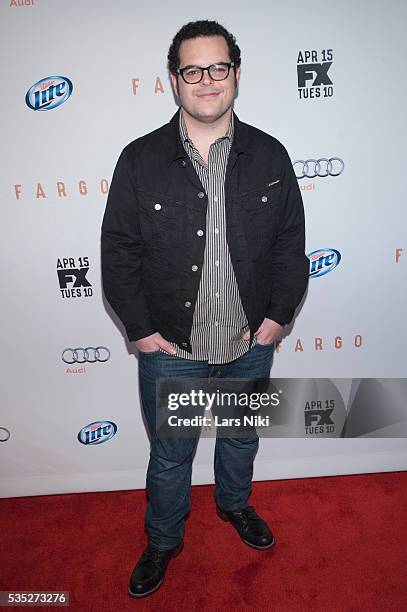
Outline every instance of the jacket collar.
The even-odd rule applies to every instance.
[[[180,107],[167,125],[169,132],[169,142],[173,143],[171,153],[170,152],[171,161],[187,157],[187,154],[181,140],[179,132],[179,123]],[[245,127],[246,127],[238,118],[233,110],[234,134],[231,148],[231,152],[233,151],[237,154],[244,153],[247,148],[247,133]]]

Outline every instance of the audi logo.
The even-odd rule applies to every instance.
[[[10,432],[7,428],[1,427],[0,428],[0,442],[7,442],[10,437]]]
[[[294,169],[297,179],[333,176],[338,176],[344,171],[344,164],[343,160],[337,157],[332,157],[330,158],[326,158],[302,160],[296,160],[293,164]]]
[[[106,347],[100,346],[95,348],[91,347],[83,348],[67,348],[63,351],[62,355],[62,359],[65,363],[69,364],[80,363],[80,364],[85,363],[106,362],[110,357],[110,350]]]

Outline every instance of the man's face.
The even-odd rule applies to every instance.
[[[227,79],[220,81],[214,81],[205,70],[202,80],[196,84],[186,84],[181,76],[171,75],[172,84],[184,110],[195,119],[206,124],[213,123],[227,112],[232,106],[240,76],[240,66],[236,71],[236,80],[234,68],[231,68]],[[193,66],[206,67],[212,64],[231,61],[226,40],[221,36],[212,36],[185,40],[181,44],[179,51],[181,69],[187,66]]]

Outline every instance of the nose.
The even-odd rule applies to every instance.
[[[204,83],[206,85],[211,84],[213,81],[209,74],[209,69],[205,69],[203,72],[202,83]]]

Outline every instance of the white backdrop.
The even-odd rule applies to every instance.
[[[307,228],[307,252],[333,248],[342,255],[338,266],[322,276],[311,278],[303,308],[275,358],[272,377],[406,377],[406,284],[407,258],[404,150],[406,130],[405,31],[407,5],[401,0],[361,2],[348,0],[328,5],[320,0],[307,7],[299,0],[283,3],[208,0],[203,11],[185,0],[176,3],[93,0],[33,0],[25,2],[2,1],[0,7],[3,92],[1,114],[2,125],[1,194],[2,218],[2,317],[0,448],[2,496],[144,488],[149,443],[140,413],[136,359],[102,295],[100,274],[100,231],[108,185],[120,151],[130,141],[167,122],[176,110],[166,70],[166,55],[173,35],[187,20],[216,19],[236,35],[242,51],[242,78],[235,109],[240,119],[278,137],[288,149],[293,161],[336,157],[343,161],[344,171],[337,176],[298,178],[303,191]],[[352,439],[262,439],[255,466],[255,480],[406,469],[406,439],[365,437]],[[26,94],[40,79],[58,85],[57,75],[70,80],[73,87],[71,95],[57,107],[34,111],[26,102]],[[81,288],[81,297],[63,297],[57,274],[58,260],[65,258],[67,268],[90,268],[84,275],[90,286]],[[201,439],[195,461],[193,483],[213,483],[213,439]],[[65,348],[108,347],[111,357],[104,362],[67,365],[60,357]],[[316,73],[312,71],[300,98],[296,62],[308,51],[317,51],[307,63],[333,62],[322,75],[323,85],[312,86]],[[103,444],[83,445],[76,438],[83,427],[99,420],[115,423],[118,432]],[[58,90],[68,92],[67,80]]]

